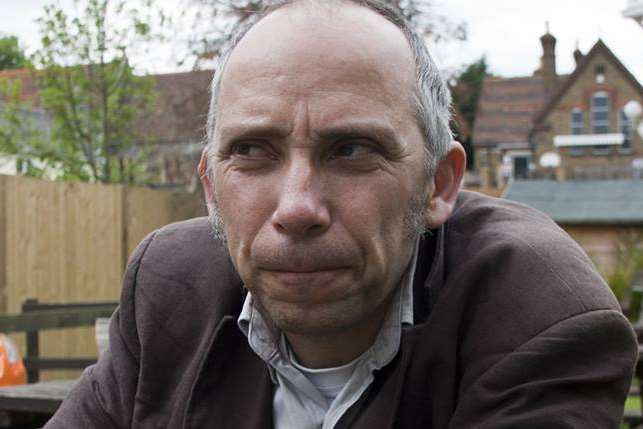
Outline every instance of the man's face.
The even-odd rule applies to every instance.
[[[423,137],[413,113],[414,63],[405,37],[394,25],[367,9],[346,5],[332,12],[295,6],[274,12],[252,29],[234,50],[225,71],[220,92],[214,150],[211,160],[215,200],[226,231],[231,257],[243,281],[261,308],[283,331],[299,334],[328,334],[380,319],[410,260],[415,238],[408,230],[413,217],[421,216],[429,189],[424,166]]]

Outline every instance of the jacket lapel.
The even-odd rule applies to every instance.
[[[377,428],[412,428],[419,427],[430,429],[431,425],[432,398],[425,385],[426,377],[422,370],[422,377],[409,377],[411,362],[416,362],[414,350],[426,327],[426,322],[441,291],[444,274],[443,262],[445,226],[444,225],[430,235],[423,236],[420,246],[414,281],[414,317],[416,326],[403,332],[399,351],[395,359],[388,365],[377,373],[373,384],[367,393],[349,412],[346,419],[342,419],[342,428],[360,429]]]
[[[385,367],[375,373],[375,379],[366,393],[347,413],[341,420],[338,426],[342,428],[361,429],[369,429],[374,428],[387,429],[396,427],[397,416],[404,386],[406,371],[408,367],[411,354],[409,350],[410,346],[403,336],[398,355]]]
[[[245,337],[238,328],[235,317],[225,316],[218,325],[211,346],[195,384],[187,411],[185,429],[208,428],[229,428],[272,429],[272,385],[266,365],[250,348]]]

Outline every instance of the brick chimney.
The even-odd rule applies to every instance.
[[[556,88],[557,82],[555,50],[556,43],[556,39],[549,31],[549,25],[547,22],[546,27],[546,33],[540,39],[543,49],[543,54],[541,58],[541,63],[540,72],[543,78],[546,95],[548,96],[552,95]]]

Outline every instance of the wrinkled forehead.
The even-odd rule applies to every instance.
[[[372,10],[349,2],[331,2],[327,6],[313,5],[304,1],[287,6],[269,14],[256,24],[242,39],[231,54],[221,80],[221,96],[225,97],[229,92],[261,79],[272,79],[276,86],[295,76],[297,84],[314,87],[318,90],[328,87],[341,90],[342,86],[369,84],[374,80],[381,82],[383,90],[411,95],[415,87],[415,63],[407,38],[398,27]]]

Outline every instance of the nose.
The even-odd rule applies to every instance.
[[[277,207],[272,216],[272,223],[278,232],[296,237],[306,237],[318,235],[327,230],[331,222],[331,217],[323,193],[323,185],[319,176],[312,165],[306,160],[290,161],[284,176],[279,194]]]

